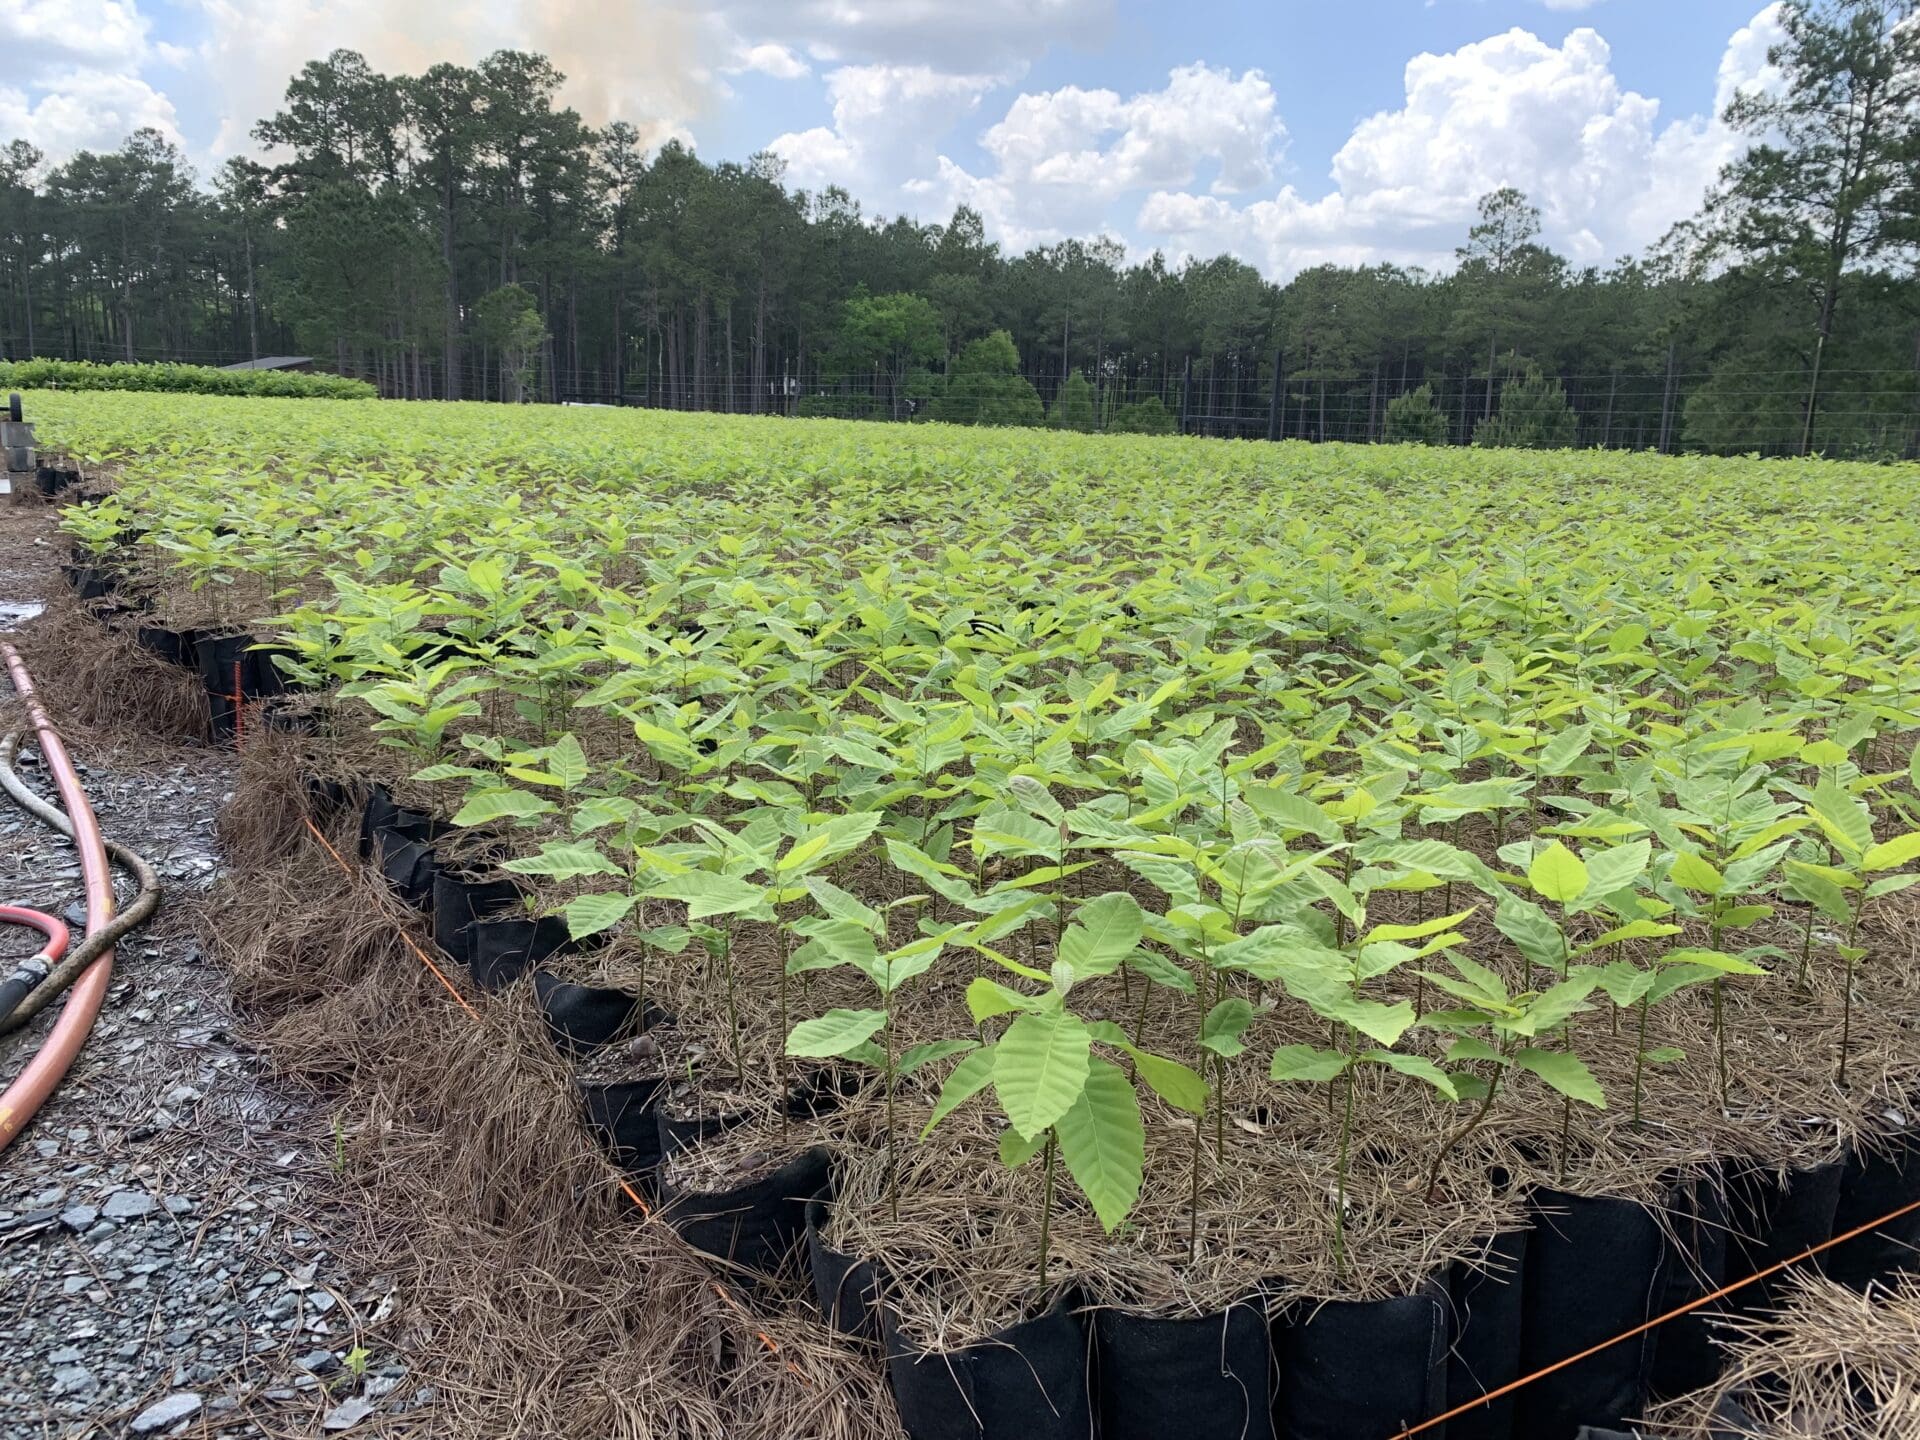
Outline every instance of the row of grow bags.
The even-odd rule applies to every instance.
[[[913,1439],[1138,1440],[1175,1435],[1201,1440],[1383,1440],[1852,1229],[1920,1197],[1920,1143],[1908,1135],[1823,1166],[1782,1174],[1730,1165],[1670,1186],[1663,1216],[1635,1201],[1543,1190],[1532,1197],[1532,1224],[1492,1238],[1482,1265],[1459,1263],[1411,1296],[1270,1306],[1258,1291],[1216,1316],[1168,1318],[1084,1305],[1063,1293],[1042,1313],[970,1347],[930,1352],[900,1330],[877,1267],[828,1243],[833,1156],[818,1145],[799,1151],[767,1176],[720,1193],[678,1193],[660,1184],[663,1158],[724,1130],[737,1117],[673,1118],[661,1104],[663,1081],[647,1079],[581,1086],[588,1126],[618,1167],[662,1201],[665,1215],[695,1248],[768,1278],[804,1269],[828,1322],[883,1355],[903,1422]],[[376,786],[362,804],[362,853],[402,898],[432,911],[435,940],[485,988],[499,988],[533,968],[534,991],[558,1043],[581,1055],[631,1029],[639,997],[567,983],[536,967],[573,945],[558,917],[528,917],[513,881],[468,878],[440,867],[432,845],[441,829],[433,817],[403,809]],[[1569,1440],[1584,1426],[1621,1425],[1650,1402],[1710,1383],[1721,1367],[1712,1318],[1766,1308],[1785,1278],[1776,1276],[1556,1371],[1422,1433],[1446,1440]],[[1856,1289],[1908,1262],[1920,1247],[1920,1215],[1910,1215],[1808,1262]]]

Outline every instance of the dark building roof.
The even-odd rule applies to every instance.
[[[272,370],[292,369],[313,364],[312,357],[298,356],[266,356],[257,359],[219,367],[226,371]]]

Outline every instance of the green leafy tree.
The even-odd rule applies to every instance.
[[[1483,447],[1545,449],[1570,447],[1575,443],[1578,423],[1559,381],[1528,365],[1521,375],[1503,388],[1497,414],[1475,427],[1473,444]]]
[[[1395,397],[1386,405],[1385,440],[1390,443],[1441,445],[1447,443],[1449,432],[1447,417],[1434,405],[1432,385],[1424,384],[1409,392]]]
[[[534,294],[520,284],[506,285],[484,296],[474,307],[474,323],[477,334],[498,353],[504,396],[514,403],[523,403],[547,335]]]
[[[1031,384],[1020,374],[1018,353],[1009,334],[1004,329],[969,344],[958,357],[931,411],[933,419],[963,424],[1037,426],[1045,419],[1041,400]]]
[[[1785,0],[1778,13],[1782,36],[1767,55],[1784,82],[1777,88],[1744,90],[1728,105],[1725,123],[1758,142],[1725,169],[1710,211],[1722,243],[1777,286],[1789,286],[1802,297],[1811,340],[1803,349],[1807,378],[1800,442],[1801,453],[1811,450],[1821,397],[1822,371],[1848,271],[1909,260],[1920,251],[1920,227],[1916,227],[1916,168],[1920,168],[1920,18],[1904,0]]]
[[[1082,371],[1076,369],[1061,388],[1048,419],[1052,427],[1087,433],[1095,429],[1094,390]]]

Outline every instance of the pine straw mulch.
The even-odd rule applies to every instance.
[[[357,1226],[351,1247],[366,1264],[394,1276],[427,1340],[426,1376],[442,1395],[437,1424],[447,1436],[572,1436],[854,1440],[898,1434],[884,1378],[873,1361],[835,1339],[798,1295],[759,1295],[753,1310],[708,1258],[690,1252],[671,1228],[640,1213],[586,1133],[566,1065],[545,1034],[524,982],[497,996],[468,995],[478,1021],[455,1003],[399,937],[419,924],[364,872],[342,873],[319,843],[298,844],[301,792],[274,783],[286,769],[248,751],[229,840],[245,846],[204,912],[206,942],[231,973],[236,1003],[273,1071],[283,1082],[324,1091],[348,1115],[340,1180]],[[349,859],[357,836],[344,819],[329,839]],[[245,853],[264,839],[267,862]]]
[[[1910,1440],[1920,1433],[1920,1276],[1905,1273],[1885,1288],[1877,1284],[1861,1294],[1817,1275],[1797,1276],[1777,1313],[1723,1322],[1729,1365],[1714,1385],[1655,1409],[1646,1424],[1662,1440]]]

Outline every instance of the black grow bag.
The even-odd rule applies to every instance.
[[[774,1276],[791,1267],[805,1234],[807,1205],[830,1181],[830,1151],[817,1145],[801,1152],[769,1174],[716,1191],[702,1192],[670,1184],[662,1172],[663,1214],[693,1248],[759,1275]]]
[[[1664,1291],[1668,1250],[1659,1217],[1646,1207],[1625,1199],[1542,1191],[1534,1198],[1535,1220],[1525,1263],[1525,1320],[1521,1358],[1523,1373],[1541,1369],[1646,1323]],[[1568,1440],[1582,1424],[1615,1425],[1644,1412],[1656,1330],[1634,1337],[1541,1378],[1518,1391],[1514,1435],[1529,1440]]]
[[[1789,1259],[1832,1237],[1846,1162],[1836,1161],[1820,1166],[1778,1174],[1754,1167],[1729,1172],[1727,1280],[1736,1281]],[[1776,1308],[1789,1287],[1794,1269],[1811,1274],[1821,1269],[1824,1256],[1818,1255],[1733,1293],[1726,1301],[1729,1310],[1750,1315]]]
[[[134,631],[135,642],[138,647],[166,662],[188,668],[197,668],[198,664],[196,649],[201,632],[195,630],[177,631],[155,626],[137,626]]]
[[[579,945],[570,938],[567,922],[563,916],[496,918],[477,921],[467,931],[469,969],[477,983],[489,991],[504,988],[530,969],[557,954],[577,952]]]
[[[401,828],[389,827],[377,832],[380,871],[389,886],[402,901],[416,908],[425,909],[431,902],[439,864],[431,845],[422,840],[412,839]]]
[[[1274,1430],[1281,1440],[1356,1440],[1363,1436],[1388,1436],[1444,1412],[1447,1382],[1448,1308],[1445,1287],[1430,1281],[1414,1294],[1377,1301],[1298,1302],[1272,1331],[1280,1378],[1279,1399],[1274,1411]],[[1444,1425],[1424,1433],[1445,1440]]]
[[[432,900],[434,940],[440,949],[461,964],[471,964],[470,931],[478,920],[520,908],[522,896],[518,885],[510,879],[477,880],[441,868],[434,877]]]
[[[578,1087],[584,1104],[588,1128],[620,1171],[640,1182],[647,1193],[652,1194],[661,1157],[653,1111],[663,1081],[657,1078],[605,1083],[579,1082]]]
[[[1842,1234],[1874,1221],[1920,1199],[1920,1136],[1910,1130],[1883,1139],[1875,1147],[1858,1150],[1849,1160],[1842,1183],[1833,1223],[1834,1234]],[[1920,1268],[1920,1210],[1914,1210],[1869,1232],[1839,1244],[1825,1254],[1826,1274],[1839,1283],[1860,1291],[1874,1281],[1888,1281],[1900,1270]]]
[[[1098,1356],[1097,1402],[1102,1440],[1159,1440],[1176,1435],[1185,1440],[1270,1440],[1273,1434],[1274,1365],[1269,1321],[1264,1305],[1244,1301],[1210,1316],[1183,1318],[1144,1316],[1111,1309],[1097,1310],[1094,1319]]]
[[[807,1259],[816,1302],[824,1319],[837,1333],[879,1344],[883,1340],[876,1273],[870,1261],[833,1249],[822,1236],[830,1217],[825,1193],[810,1200],[805,1211]]]
[[[1088,1379],[1088,1338],[1078,1316],[1064,1303],[1038,1318],[1012,1327],[976,1344],[945,1352],[923,1350],[900,1333],[890,1308],[882,1311],[889,1379],[902,1425],[911,1440],[1091,1440],[1096,1433]]]
[[[234,735],[238,729],[238,709],[246,702],[286,693],[290,686],[272,658],[276,653],[285,654],[284,649],[261,649],[250,634],[201,637],[195,649],[203,685],[208,695],[213,732],[217,738]]]
[[[641,997],[617,988],[587,986],[566,982],[546,971],[536,970],[533,979],[535,996],[551,1037],[560,1048],[574,1055],[587,1055],[631,1028],[649,1029],[662,1018],[656,1008],[642,1004]]]
[[[107,597],[116,589],[118,582],[117,576],[110,570],[102,566],[86,564],[63,564],[60,568],[80,601],[92,601]]]
[[[348,786],[339,781],[323,776],[309,774],[302,777],[301,783],[309,813],[315,821],[323,825],[328,824],[347,807],[352,797]]]
[[[665,1096],[657,1113],[664,1153],[671,1155],[719,1136],[763,1112],[758,1107],[738,1111],[698,1110],[692,1116],[676,1113],[676,1106]],[[815,1118],[831,1111],[859,1087],[859,1077],[850,1073],[821,1070],[804,1077],[791,1088],[787,1100],[787,1114],[794,1118]],[[852,1087],[843,1091],[840,1081]]]
[[[1524,1317],[1525,1258],[1530,1236],[1526,1229],[1499,1233],[1490,1240],[1481,1267],[1457,1261],[1449,1275],[1451,1323],[1447,1379],[1447,1405],[1450,1409],[1473,1402],[1518,1378]],[[1513,1422],[1516,1396],[1507,1395],[1480,1404],[1448,1421],[1448,1440],[1514,1440]]]
[[[1669,1212],[1675,1246],[1670,1256],[1665,1286],[1658,1308],[1662,1314],[1717,1291],[1727,1281],[1729,1220],[1724,1176],[1717,1166],[1713,1171],[1676,1186]],[[1711,1384],[1724,1366],[1725,1352],[1718,1342],[1725,1332],[1715,1321],[1726,1313],[1719,1303],[1682,1314],[1659,1327],[1650,1384],[1655,1398],[1671,1398]]]

